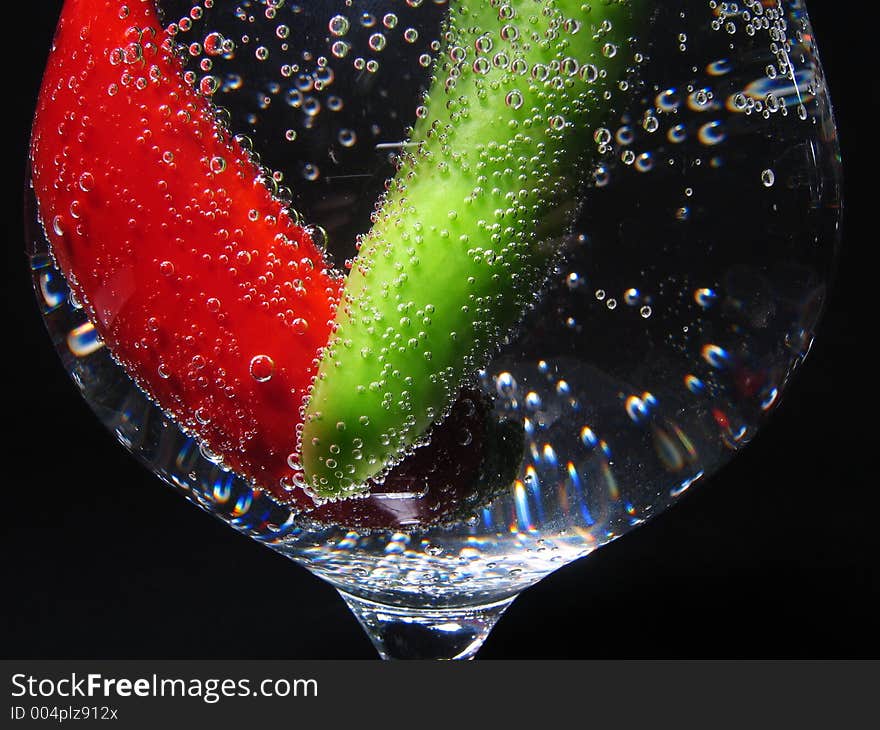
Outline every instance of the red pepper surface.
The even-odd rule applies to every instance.
[[[263,183],[263,171],[218,122],[210,103],[185,81],[183,66],[151,0],[66,0],[38,102],[31,147],[32,179],[41,218],[56,260],[113,356],[136,383],[186,431],[194,435],[231,468],[280,500],[308,510],[314,505],[301,489],[293,489],[302,406],[330,330],[341,285],[308,235]]]

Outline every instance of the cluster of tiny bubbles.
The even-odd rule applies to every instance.
[[[680,58],[683,80],[669,86],[670,72],[657,75],[664,80],[645,92],[640,107],[621,117],[619,126],[592,130],[601,157],[594,168],[593,183],[597,188],[607,186],[614,175],[655,172],[686,174],[687,169],[702,166],[704,170],[722,170],[728,161],[731,134],[745,134],[758,125],[743,123],[742,117],[757,116],[767,121],[776,115],[785,118],[792,112],[798,120],[818,124],[818,114],[808,112],[824,89],[802,3],[795,3],[792,9],[767,6],[759,0],[737,3],[710,1],[711,19],[708,27],[719,34],[721,42],[709,44],[706,32],[688,21],[697,12],[668,8],[669,16],[683,29],[672,36],[672,47]],[[680,222],[690,221],[693,205],[685,204],[674,207],[670,212]],[[763,170],[758,179],[763,187],[773,186],[773,170]],[[675,53],[657,48],[654,56],[675,61]],[[752,59],[760,52],[767,61],[756,69]],[[705,60],[708,48],[716,48],[719,56]],[[690,46],[687,39],[701,38],[700,48]]]
[[[353,2],[327,3],[319,12],[304,4],[277,2],[184,2],[180,0],[159,0],[167,28],[184,51],[188,76],[195,87],[219,106],[229,109],[231,128],[247,137],[253,150],[259,150],[262,163],[280,172],[298,207],[310,215],[319,198],[326,208],[326,188],[312,193],[304,183],[335,182],[378,196],[383,180],[373,171],[376,156],[384,158],[390,172],[413,119],[402,112],[415,108],[430,79],[430,70],[439,47],[437,39],[445,11],[445,0],[410,1],[382,9],[382,3],[365,7]],[[387,100],[399,97],[413,100],[412,105],[389,104]],[[364,230],[366,222],[362,219],[348,224]],[[419,64],[408,63],[409,58],[419,58]]]
[[[355,201],[378,200],[395,169],[431,77],[432,66],[440,48],[441,27],[447,13],[446,0],[408,0],[404,3],[377,3],[367,6],[354,2],[325,3],[320,9],[307,4],[250,0],[238,3],[159,0],[158,4],[169,31],[184,50],[184,60],[192,83],[224,112],[224,121],[261,164],[274,171],[273,189],[307,220],[321,220],[329,237],[329,254],[340,263],[354,256],[356,237],[369,229],[371,209],[351,204]]]
[[[642,288],[634,286],[629,286],[622,289],[619,296],[610,293],[603,287],[596,288],[592,293],[593,300],[602,304],[606,312],[616,312],[626,316],[631,312],[636,312],[641,319],[646,320],[650,318],[654,311],[653,307],[654,297],[650,292]],[[564,285],[572,295],[568,301],[569,306],[572,311],[578,308],[580,297],[584,295],[587,280],[586,276],[577,271],[568,271],[564,269],[561,272]],[[566,310],[564,320],[569,329],[578,329],[578,317]],[[582,245],[587,239],[584,234],[579,237]],[[601,272],[596,276],[601,279]],[[623,303],[625,307],[618,306]]]

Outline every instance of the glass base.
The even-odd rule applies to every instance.
[[[499,618],[517,596],[486,605],[440,609],[425,609],[387,605],[373,602],[339,591],[341,595],[368,635],[382,659],[425,659],[448,660],[473,659]]]

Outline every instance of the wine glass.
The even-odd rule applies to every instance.
[[[330,503],[308,512],[235,473],[193,433],[186,433],[134,383],[103,342],[55,262],[35,207],[29,251],[37,298],[62,361],[96,414],[130,451],[184,496],[245,534],[295,561],[337,588],[383,657],[471,658],[515,596],[555,569],[588,554],[661,512],[696,483],[716,471],[753,437],[807,351],[823,305],[837,241],[840,204],[840,168],[832,113],[805,7],[800,2],[727,4],[680,1],[651,9],[652,22],[638,40],[642,59],[608,125],[581,131],[597,148],[587,185],[570,193],[579,210],[535,307],[471,377],[428,443],[415,451],[364,498]],[[337,262],[352,256],[356,236],[369,230],[374,205],[395,171],[443,46],[443,25],[452,9],[445,3],[326,5],[290,8],[271,3],[186,3],[159,2],[174,42],[188,49],[187,70],[269,170],[283,170],[294,206]],[[209,52],[212,33],[234,42],[219,55]]]

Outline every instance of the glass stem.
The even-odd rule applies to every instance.
[[[432,609],[381,604],[357,597],[340,590],[340,594],[366,632],[382,659],[425,659],[448,660],[473,659],[497,621],[516,596],[494,603],[476,606]]]

